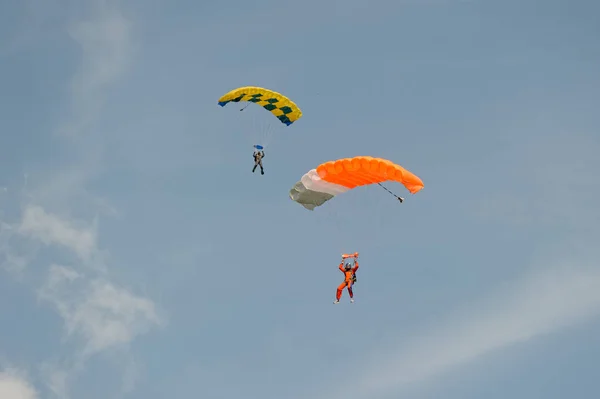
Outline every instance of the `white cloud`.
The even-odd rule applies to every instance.
[[[48,245],[55,244],[60,245],[75,252],[82,260],[86,261],[90,260],[96,249],[96,233],[94,228],[88,227],[77,228],[73,223],[62,219],[55,215],[47,213],[42,207],[30,205],[25,208],[22,220],[18,228],[19,233],[39,240]]]
[[[584,266],[567,261],[552,269],[533,273],[505,290],[483,301],[477,301],[477,305],[458,314],[441,323],[431,332],[426,333],[393,349],[388,348],[372,355],[372,361],[358,363],[365,367],[357,367],[354,380],[349,390],[340,390],[339,386],[321,397],[331,399],[342,399],[375,398],[389,394],[409,384],[424,381],[451,368],[456,367],[499,349],[585,321],[600,314],[600,270],[594,261]]]
[[[24,257],[15,255],[9,244],[10,239],[13,234],[13,229],[11,225],[0,220],[0,267],[10,272],[17,273],[23,270],[28,262]]]
[[[162,323],[152,300],[137,295],[120,286],[110,278],[103,251],[98,248],[97,222],[75,218],[95,214],[101,210],[115,212],[106,201],[86,191],[86,184],[103,170],[102,160],[104,135],[95,133],[93,124],[97,119],[106,100],[107,91],[127,70],[130,64],[133,45],[130,22],[119,10],[117,1],[94,0],[89,2],[62,3],[62,7],[50,7],[61,21],[80,11],[87,12],[84,18],[78,18],[69,26],[68,33],[82,51],[82,59],[69,85],[73,110],[62,130],[72,136],[64,143],[75,145],[75,163],[65,164],[48,169],[27,171],[37,182],[31,183],[26,173],[25,194],[27,204],[23,205],[20,221],[0,224],[0,264],[8,270],[23,270],[33,259],[50,267],[46,280],[38,292],[40,298],[53,306],[64,321],[66,336],[80,344],[79,349],[69,354],[62,353],[59,362],[44,362],[41,372],[48,389],[54,396],[65,399],[77,374],[83,371],[87,357],[109,349],[122,348],[116,353],[123,376],[124,391],[132,390],[136,377],[136,364],[127,349],[127,344],[153,327]],[[52,262],[65,262],[64,254],[74,254],[73,263],[66,266],[56,265]],[[42,259],[37,250],[44,245],[53,249],[43,253],[49,257]],[[37,280],[38,268],[32,268],[27,276]],[[0,398],[10,398],[0,390]],[[82,132],[90,133],[82,140]],[[52,258],[56,253],[60,256],[60,260]]]
[[[41,366],[41,370],[45,378],[46,384],[48,388],[56,398],[65,399],[69,398],[68,380],[69,380],[70,373],[64,369],[49,364],[45,364]]]
[[[19,239],[19,235],[15,226],[0,220],[0,268],[10,272],[15,277],[20,277],[27,266],[37,255],[39,245],[35,243]]]
[[[84,275],[66,267],[54,265],[50,268],[49,278],[40,292],[40,297],[54,305],[65,322],[68,336],[77,335],[83,339],[84,343],[83,355],[90,355],[109,348],[130,343],[137,335],[145,333],[153,325],[160,325],[161,321],[157,314],[154,304],[151,300],[137,296],[103,279],[86,279]]]
[[[70,27],[69,34],[79,45],[83,53],[81,65],[71,83],[72,98],[75,109],[74,119],[66,130],[72,134],[77,133],[95,120],[101,110],[104,101],[104,90],[122,75],[127,69],[130,63],[132,47],[131,32],[131,24],[111,2],[100,1],[94,3],[95,7],[89,19],[79,21]]]
[[[0,371],[0,398],[5,399],[36,399],[39,397],[37,392],[31,384],[19,373],[14,370],[8,370]]]

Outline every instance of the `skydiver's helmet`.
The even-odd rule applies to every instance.
[[[346,263],[345,265],[345,269],[348,270],[352,269],[351,268],[351,264],[350,263]]]

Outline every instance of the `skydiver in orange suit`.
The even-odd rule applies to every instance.
[[[342,255],[342,260],[339,265],[339,269],[344,275],[344,282],[340,284],[337,288],[336,295],[336,299],[333,303],[338,305],[344,288],[347,288],[350,298],[351,303],[354,303],[352,286],[356,281],[356,276],[355,274],[359,267],[358,258],[358,253],[354,253],[353,255]],[[352,267],[350,263],[346,263],[344,267],[344,261],[348,258],[354,258],[354,267]]]

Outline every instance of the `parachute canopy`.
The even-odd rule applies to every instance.
[[[335,196],[346,192],[356,187],[390,181],[395,181],[404,185],[410,193],[414,194],[421,190],[424,186],[420,178],[402,167],[386,159],[363,156],[358,156],[353,158],[346,158],[324,163],[306,173],[292,188],[289,193],[290,198],[310,210],[322,205]]]
[[[235,89],[227,93],[218,100],[218,104],[223,107],[230,102],[239,102],[243,101],[256,103],[272,113],[283,123],[288,126],[302,117],[302,112],[296,104],[288,98],[279,93],[264,88],[248,86]]]

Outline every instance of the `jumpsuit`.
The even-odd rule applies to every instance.
[[[352,288],[354,275],[358,269],[359,265],[358,261],[355,261],[355,266],[349,270],[345,270],[344,266],[344,262],[342,261],[339,266],[339,270],[344,273],[345,278],[344,282],[340,284],[337,288],[336,296],[336,300],[339,301],[341,297],[343,289],[347,287],[350,298],[353,298],[353,293]]]
[[[259,152],[254,152],[253,156],[254,158],[255,164],[252,170],[253,174],[255,171],[257,166],[260,166],[261,171],[261,175],[262,173],[264,176],[264,171],[262,163],[262,159],[265,156],[264,151],[257,151]]]

